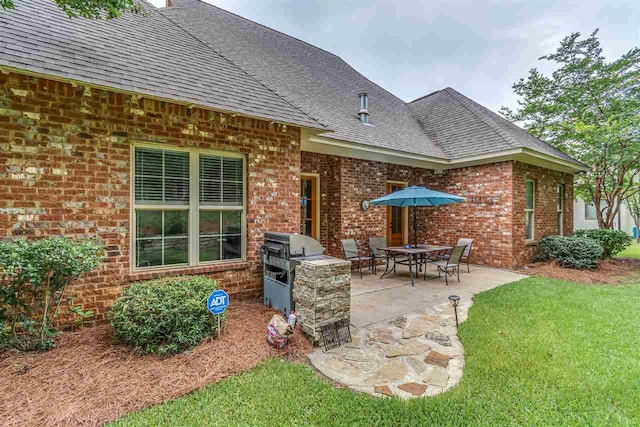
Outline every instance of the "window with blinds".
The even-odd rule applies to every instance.
[[[243,259],[245,234],[244,215],[244,196],[245,178],[243,157],[194,150],[190,151],[179,151],[142,147],[134,147],[134,205],[135,215],[134,265],[136,269],[141,269],[165,266],[192,265],[219,261]]]
[[[135,193],[136,203],[145,204],[189,204],[189,152],[173,152],[165,150],[147,149],[135,149]]]
[[[558,235],[564,235],[563,219],[564,221],[564,208],[565,188],[564,184],[557,184],[557,225]]]
[[[531,180],[527,180],[525,183],[525,240],[530,241],[534,241],[535,231],[535,182]]]
[[[200,155],[199,162],[200,175],[199,180],[199,201],[201,205],[214,206],[241,206],[243,203],[243,191],[244,185],[243,178],[244,174],[243,167],[243,159],[217,156]]]

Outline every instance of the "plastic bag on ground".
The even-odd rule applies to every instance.
[[[278,349],[284,349],[288,343],[288,338],[293,332],[292,328],[283,316],[276,314],[271,319],[267,327],[267,333],[266,338],[268,343],[272,346]]]

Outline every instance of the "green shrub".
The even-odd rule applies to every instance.
[[[608,229],[581,229],[575,231],[573,235],[576,237],[580,237],[592,239],[598,242],[603,247],[603,258],[610,258],[622,251],[631,244],[631,239],[624,231]]]
[[[203,276],[181,276],[179,277],[170,277],[136,283],[124,291],[123,295],[111,308],[111,324],[115,330],[114,339],[133,347],[136,351],[164,355],[178,353],[198,344],[206,337],[213,334],[218,326],[215,317],[207,310],[207,297],[217,288],[216,281]]]
[[[0,241],[0,322],[2,326],[0,333],[0,347],[16,348],[20,350],[49,349],[55,345],[53,339],[57,333],[52,327],[52,321],[55,316],[66,287],[84,274],[97,268],[104,254],[103,246],[90,241],[76,241],[64,238],[49,238],[37,240],[18,239],[14,241],[8,240]]]
[[[548,236],[541,239],[538,245],[538,253],[536,257],[537,262],[550,259],[556,259],[560,265],[564,267],[580,269],[592,269],[596,267],[598,262],[602,258],[603,249],[598,242],[591,239],[578,237],[552,236]]]

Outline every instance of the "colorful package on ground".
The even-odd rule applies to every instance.
[[[283,349],[287,346],[288,342],[288,337],[294,332],[286,320],[280,315],[275,314],[272,318],[267,327],[267,333],[266,338],[268,343],[272,346],[278,349]]]

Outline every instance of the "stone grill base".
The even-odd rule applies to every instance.
[[[350,321],[350,311],[351,263],[342,259],[331,258],[314,261],[304,261],[296,267],[296,273],[293,291],[294,304],[298,319],[303,331],[314,344],[320,344],[321,338],[321,326],[340,320]]]

